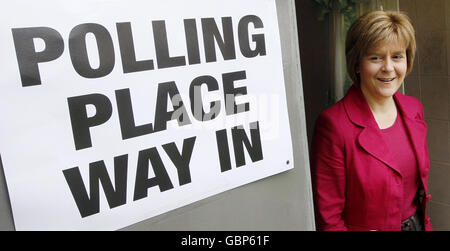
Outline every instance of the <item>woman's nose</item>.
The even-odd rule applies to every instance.
[[[390,72],[388,71],[393,71],[394,69],[393,63],[392,59],[388,58],[385,60],[384,61],[382,70],[386,71]]]

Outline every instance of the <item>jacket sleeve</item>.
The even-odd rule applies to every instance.
[[[322,113],[316,121],[312,144],[311,164],[311,168],[315,208],[316,224],[317,230],[346,231],[347,229],[344,223],[342,215],[345,203],[345,170],[344,145],[341,134],[343,132],[338,129],[339,122],[333,121],[332,116]]]

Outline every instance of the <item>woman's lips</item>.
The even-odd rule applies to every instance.
[[[395,78],[395,77],[391,78],[377,78],[378,80],[387,84],[392,82]]]

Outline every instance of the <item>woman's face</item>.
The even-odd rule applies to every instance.
[[[366,96],[369,95],[371,100],[380,100],[392,98],[392,97],[402,84],[407,70],[407,62],[406,49],[401,43],[395,42],[381,42],[380,44],[369,49],[368,51],[361,60],[357,71],[360,75],[361,84],[361,88]]]

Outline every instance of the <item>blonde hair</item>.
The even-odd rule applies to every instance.
[[[365,14],[356,19],[348,30],[346,40],[346,49],[345,49],[347,65],[347,71],[350,77],[355,83],[359,84],[360,80],[357,68],[362,57],[367,53],[369,49],[383,42],[401,42],[406,50],[407,62],[407,74],[411,72],[413,66],[416,49],[415,31],[407,15],[400,12],[388,11],[373,11]]]

